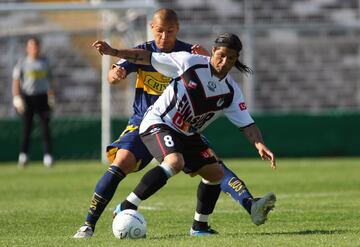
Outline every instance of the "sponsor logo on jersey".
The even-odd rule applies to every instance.
[[[208,89],[213,92],[215,91],[216,87],[216,86],[215,82],[211,81],[209,81],[207,85]]]
[[[240,110],[242,111],[247,109],[245,102],[241,102],[239,105]]]
[[[220,107],[224,104],[224,98],[219,98],[219,99],[216,104],[219,108]]]
[[[46,70],[30,70],[32,71],[27,71],[26,73],[26,77],[28,77],[32,79],[39,80],[47,77],[48,75],[48,71]]]
[[[166,77],[164,76],[158,77],[158,78],[148,74],[146,74],[143,81],[144,85],[144,91],[146,91],[149,93],[156,94],[160,95],[165,89],[169,83],[171,79],[170,77]]]
[[[184,95],[178,105],[178,110],[174,115],[172,119],[174,125],[184,132],[188,132],[191,128],[192,131],[195,131],[201,128],[206,122],[212,118],[215,114],[214,112],[207,112],[203,114],[195,116],[194,115],[191,108],[188,98]]]

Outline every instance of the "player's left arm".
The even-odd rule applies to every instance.
[[[55,92],[54,88],[55,88],[54,84],[53,67],[48,58],[44,58],[44,60],[47,65],[47,78],[49,82],[49,87],[47,91],[48,100],[48,104],[51,109],[53,109],[54,108],[56,103]]]
[[[272,152],[265,144],[263,140],[262,135],[255,123],[243,128],[243,131],[246,137],[257,149],[260,156],[263,160],[269,160],[271,163],[271,167],[274,171],[276,168],[276,163],[275,156]]]
[[[271,168],[276,170],[276,162],[274,154],[271,151],[265,144],[260,131],[256,125],[254,121],[250,115],[247,109],[241,89],[233,79],[229,75],[228,81],[233,88],[234,92],[233,100],[230,106],[226,109],[224,109],[224,112],[227,117],[233,124],[242,129],[245,135],[249,142],[255,146],[260,156],[264,160],[269,160],[271,163]]]

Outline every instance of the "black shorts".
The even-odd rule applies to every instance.
[[[169,154],[177,152],[182,154],[184,158],[185,164],[183,171],[186,173],[191,173],[195,172],[205,165],[211,164],[217,162],[216,157],[207,143],[207,142],[202,139],[201,135],[197,134],[189,136],[179,133],[166,125],[162,124],[158,124],[151,127],[140,135],[143,142],[146,146],[149,151],[154,157],[157,161],[161,163],[165,157]]]

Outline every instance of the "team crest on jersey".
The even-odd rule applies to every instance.
[[[216,86],[215,82],[211,81],[209,81],[207,85],[208,89],[213,92],[215,91],[216,87]]]
[[[220,107],[224,104],[224,98],[219,98],[219,99],[216,104],[219,108]]]
[[[162,75],[161,80],[160,80],[150,75],[146,75],[144,81],[144,85],[145,85],[157,93],[161,94],[165,89],[169,83],[171,79],[172,78],[163,76]]]

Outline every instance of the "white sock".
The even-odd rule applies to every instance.
[[[211,182],[203,178],[202,177],[202,182],[207,185],[217,185],[221,183],[221,180],[216,182]]]
[[[166,163],[162,162],[159,166],[163,169],[169,179],[171,177],[174,175],[175,175],[175,173],[171,166]]]
[[[196,212],[195,211],[194,220],[201,222],[208,222],[209,215],[200,214]]]
[[[125,199],[128,201],[138,207],[139,205],[142,201],[135,193],[131,192],[129,196]]]

